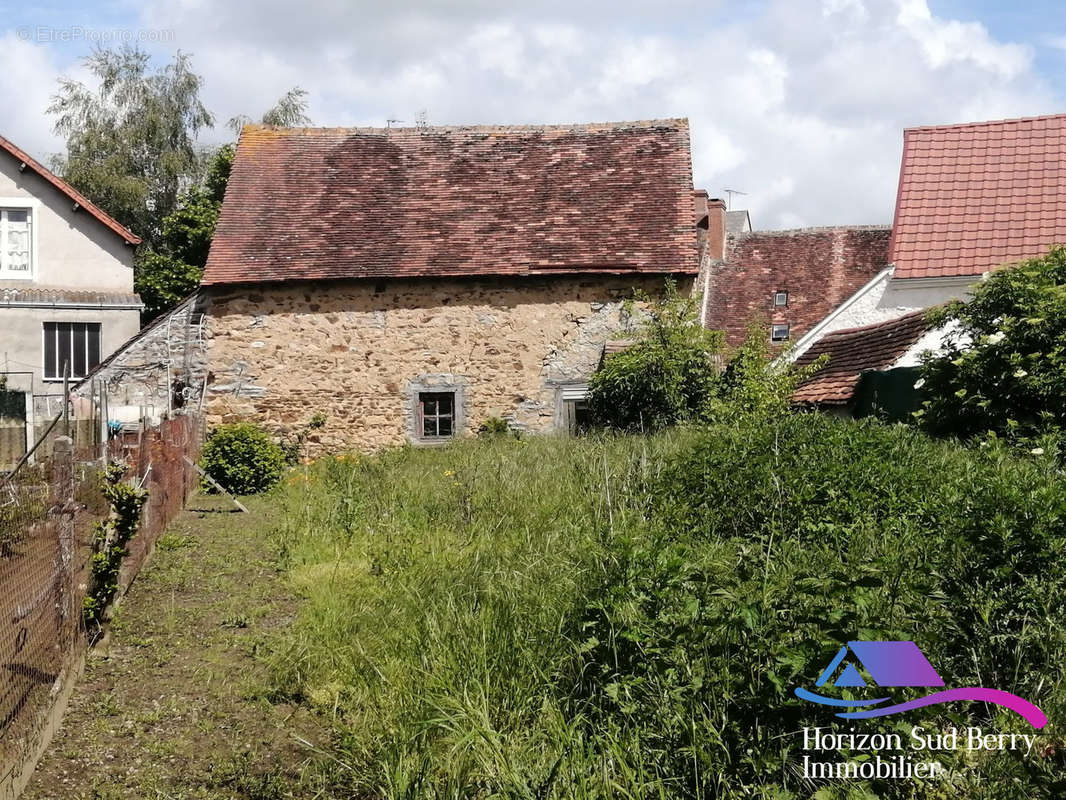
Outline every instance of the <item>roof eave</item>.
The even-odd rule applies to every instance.
[[[138,246],[143,240],[89,200],[66,181],[60,178],[4,137],[0,135],[0,149],[19,162],[20,171],[28,168],[74,202],[74,212],[84,208],[96,220],[124,240],[128,246]]]

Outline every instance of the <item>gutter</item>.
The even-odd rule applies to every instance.
[[[0,300],[0,307],[22,308],[57,309],[80,310],[133,310],[142,311],[145,307],[143,303],[131,304],[77,303],[65,303],[57,302],[49,303],[37,301],[14,301]]]

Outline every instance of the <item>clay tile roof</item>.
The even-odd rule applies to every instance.
[[[562,126],[450,127],[376,129],[244,127],[203,279],[205,285],[267,281],[420,276],[524,275],[554,272],[697,273],[698,261],[688,124],[684,119]]]
[[[815,343],[795,361],[798,366],[808,365],[823,354],[829,355],[828,364],[798,387],[792,397],[793,402],[800,404],[839,405],[848,403],[852,399],[862,371],[888,369],[913,346],[930,327],[925,318],[926,310],[920,310],[886,322],[829,333]]]
[[[1051,244],[1066,243],[1066,198],[1057,176],[1066,163],[1066,114],[960,125],[912,128],[905,131],[891,255],[898,278],[914,278],[980,275],[1000,265],[1044,254]]]
[[[98,307],[123,306],[142,308],[143,304],[138,294],[115,292],[104,292],[42,287],[20,287],[0,286],[0,306],[34,305],[39,306],[65,306],[72,305]]]
[[[0,150],[4,151],[25,167],[31,170],[68,197],[82,209],[123,239],[129,245],[141,244],[141,238],[134,234],[89,200],[68,183],[60,178],[4,137],[0,136]]]

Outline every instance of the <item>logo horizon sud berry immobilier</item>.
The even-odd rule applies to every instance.
[[[916,644],[912,641],[848,641],[839,650],[814,683],[817,688],[825,687],[859,689],[871,686],[919,688],[926,687],[944,687],[945,683]],[[806,701],[842,709],[863,709],[838,711],[835,716],[845,719],[866,719],[892,715],[931,705],[956,701],[977,701],[999,705],[1021,715],[1033,728],[1042,729],[1047,723],[1047,717],[1041,709],[1024,698],[1002,690],[983,687],[966,687],[937,691],[909,701],[884,705],[893,699],[889,696],[866,699],[847,699],[830,697],[810,691],[802,687],[795,687],[794,696]],[[871,681],[865,679],[859,668],[863,669]]]

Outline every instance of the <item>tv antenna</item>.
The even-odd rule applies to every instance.
[[[428,128],[428,114],[426,109],[422,109],[417,114],[415,124],[416,128],[423,129]]]
[[[727,210],[731,210],[732,200],[734,195],[746,195],[749,193],[742,191],[738,190],[729,188],[724,188],[723,190],[727,195]]]
[[[404,120],[392,118],[386,120],[387,124],[387,128],[392,128],[394,124],[404,122]]]

